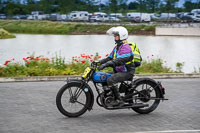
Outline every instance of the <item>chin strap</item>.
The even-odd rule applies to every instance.
[[[127,43],[127,40],[115,40],[115,43],[119,46],[123,44]]]

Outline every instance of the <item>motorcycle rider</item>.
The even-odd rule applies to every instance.
[[[102,70],[107,67],[113,67],[114,69],[114,74],[111,75],[107,80],[108,87],[112,89],[115,97],[115,99],[110,103],[114,106],[123,106],[124,104],[124,102],[120,96],[118,85],[118,82],[122,82],[123,81],[132,79],[134,75],[135,70],[135,66],[133,62],[132,63],[133,58],[133,54],[132,50],[130,46],[127,42],[128,34],[128,32],[126,28],[121,26],[117,26],[119,27],[114,27],[108,30],[107,33],[110,34],[114,35],[115,43],[116,45],[112,51],[107,58],[103,59],[99,61],[101,65],[97,68],[100,70]]]

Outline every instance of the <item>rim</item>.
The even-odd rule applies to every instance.
[[[156,106],[156,99],[148,99],[151,98],[156,98],[156,92],[154,88],[150,85],[146,83],[147,84],[140,84],[140,85],[136,87],[135,93],[139,93],[138,94],[133,96],[133,102],[136,103],[148,104],[149,106],[142,108],[139,109],[144,110],[145,110],[153,107]]]
[[[81,88],[77,87],[68,87],[63,93],[61,97],[61,104],[64,110],[69,113],[77,113],[84,109],[84,108],[86,105],[86,94]]]

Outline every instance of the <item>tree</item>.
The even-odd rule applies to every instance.
[[[164,9],[165,12],[175,12],[176,11],[175,8],[175,3],[179,1],[180,0],[164,0],[165,4],[166,2]]]
[[[125,3],[128,1],[124,0],[118,0],[119,10],[119,12],[125,13],[126,11],[127,9],[128,11],[128,5]]]
[[[119,9],[118,2],[117,0],[109,0],[109,5],[110,11],[115,13],[118,12]]]
[[[188,12],[189,12],[193,9],[195,9],[198,4],[197,3],[193,3],[189,1],[188,1],[184,3],[185,11]]]
[[[98,11],[98,5],[97,4],[99,3],[94,0],[85,0],[84,3],[85,1],[86,11],[91,12]]]
[[[147,9],[151,12],[155,12],[156,10],[157,8],[158,10],[159,6],[160,0],[148,0],[146,1]]]
[[[139,4],[138,7],[139,12],[143,13],[141,12],[147,12],[147,2],[146,1],[148,0],[137,0],[138,4]]]
[[[75,0],[58,0],[58,5],[60,9],[61,12],[67,13],[72,11],[72,10],[76,9],[75,6],[79,6],[80,5],[75,5]]]
[[[138,2],[130,2],[128,6],[128,9],[131,10],[136,10],[138,8],[139,4]]]

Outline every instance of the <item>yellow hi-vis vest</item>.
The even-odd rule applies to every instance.
[[[137,63],[141,63],[142,59],[140,52],[136,43],[131,42],[127,42],[127,43],[123,44],[124,45],[128,43],[130,45],[131,49],[132,49],[133,55],[134,56],[132,61],[125,63],[127,64],[131,64],[129,63],[134,62],[136,64]],[[116,59],[116,51],[117,53],[116,48],[114,54],[114,59]]]

